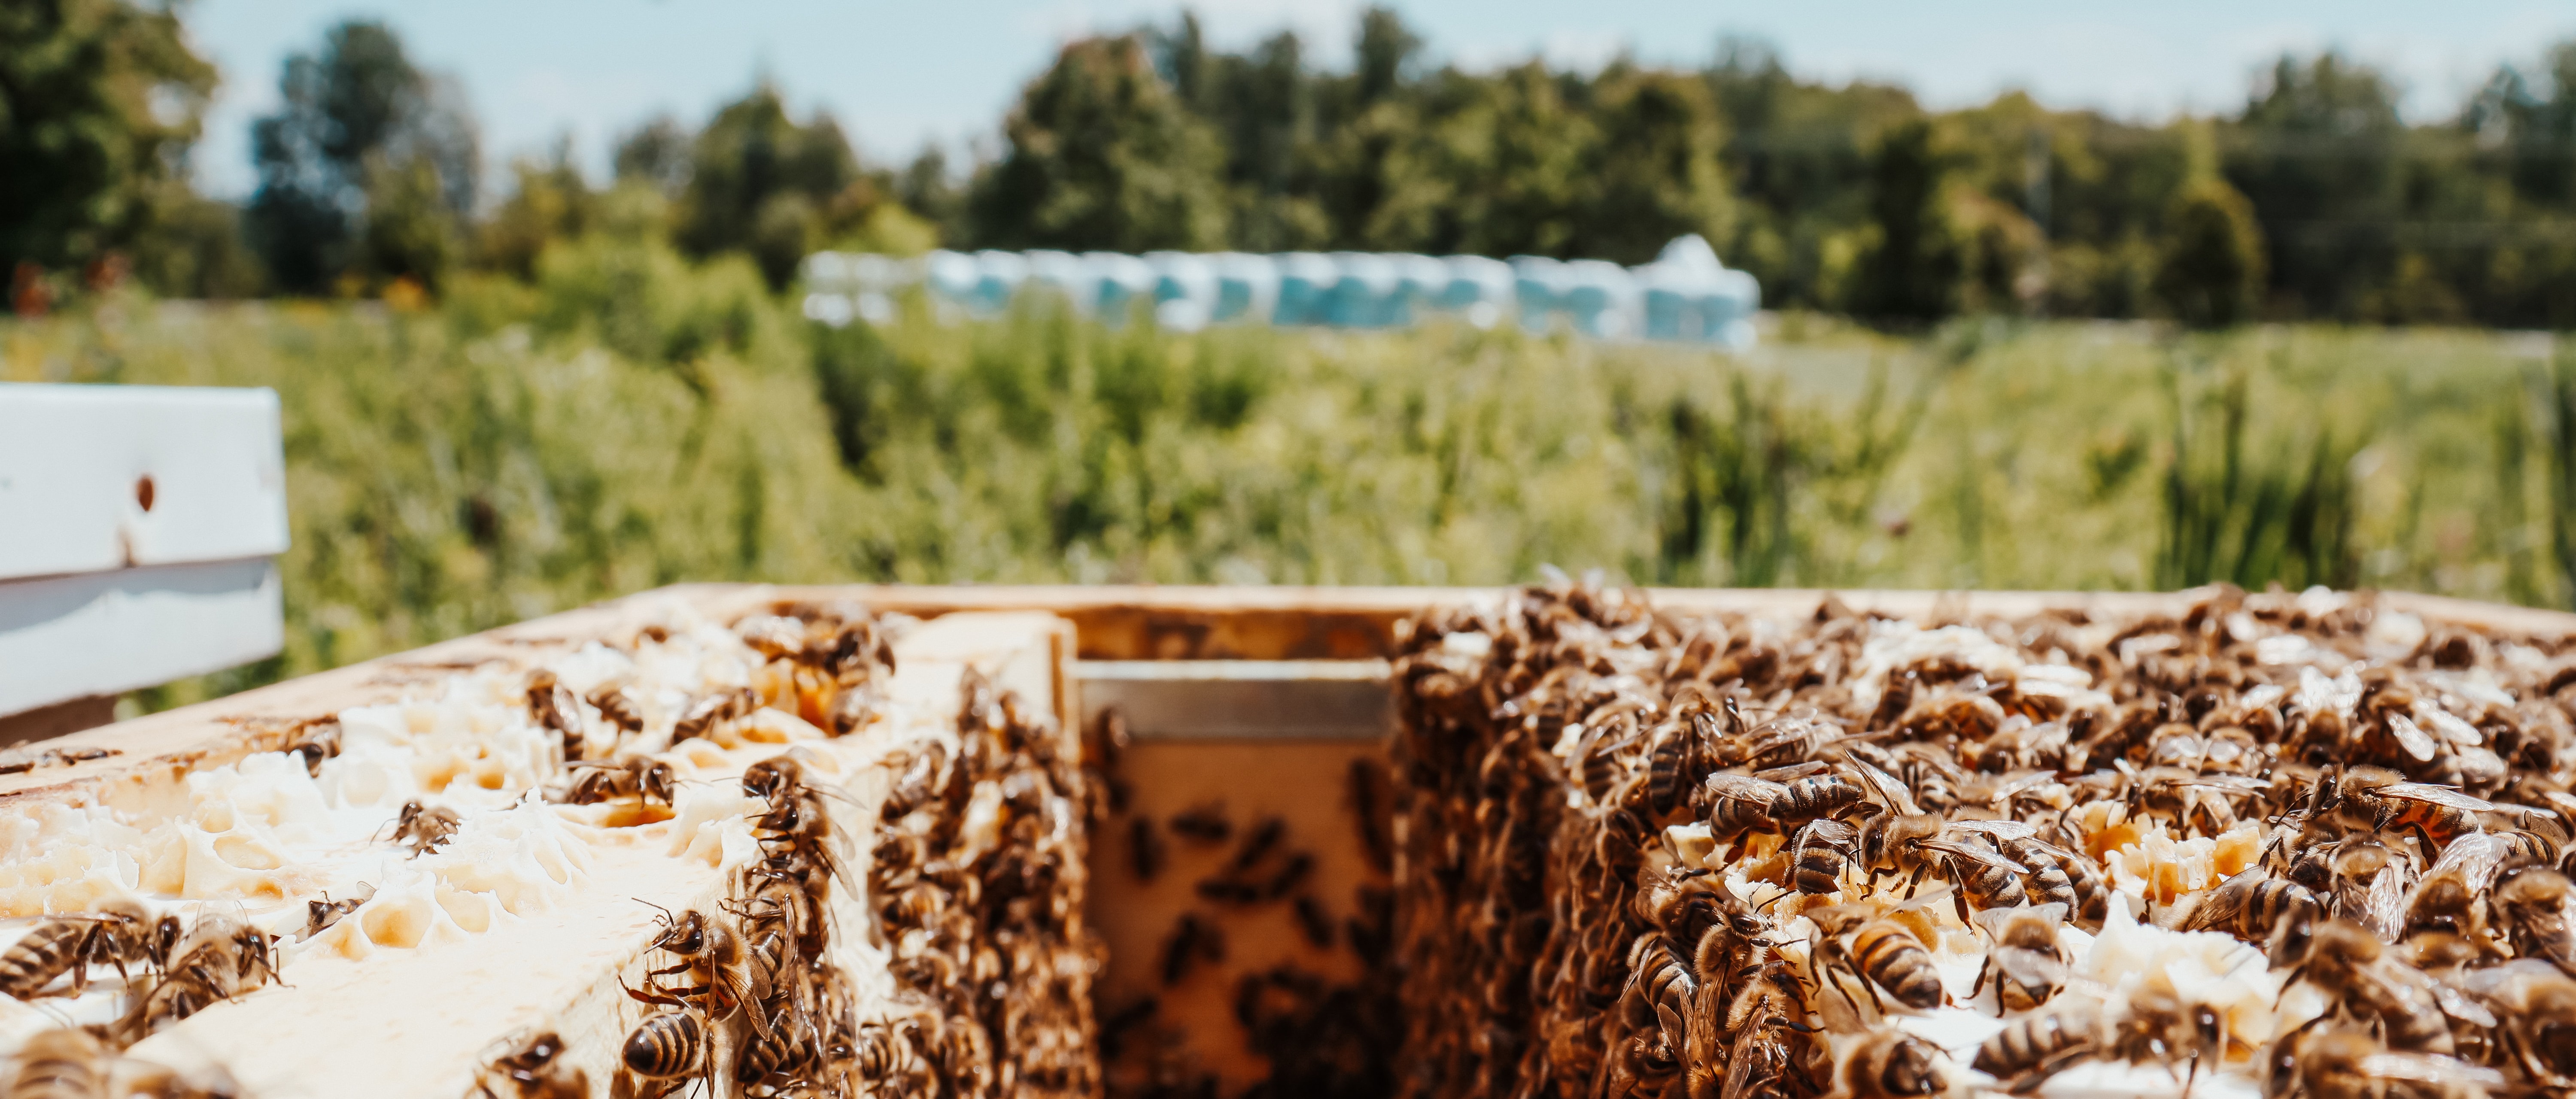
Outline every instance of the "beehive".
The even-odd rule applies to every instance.
[[[0,782],[14,810],[0,895],[14,917],[92,910],[109,896],[139,895],[154,912],[228,912],[281,936],[279,983],[251,986],[136,1041],[113,1071],[134,1080],[166,1067],[182,1080],[248,1095],[529,1094],[578,1074],[584,1094],[655,1094],[619,1057],[643,1018],[670,1010],[620,990],[671,988],[664,913],[725,914],[777,836],[739,777],[750,764],[793,747],[819,780],[845,845],[826,951],[859,1046],[727,1093],[1536,1094],[1612,1090],[1602,1064],[1640,1034],[1615,983],[1537,1003],[1547,935],[1511,925],[1553,919],[1573,934],[1607,924],[1549,886],[1488,890],[1458,852],[1539,853],[1585,809],[1561,722],[1532,752],[1441,763],[1428,747],[1470,725],[1494,735],[1499,696],[1462,703],[1432,678],[1472,684],[1489,671],[1496,618],[1564,596],[1462,590],[690,588],[664,590],[53,742]],[[760,701],[661,751],[683,779],[667,807],[625,796],[582,807],[546,803],[570,778],[526,692],[540,670],[576,688],[638,682],[644,729],[663,733],[698,700],[748,686]],[[1647,597],[1667,624],[1717,614],[1739,640],[1812,631],[1821,608],[1939,626],[2077,612],[2093,623],[2182,616],[2207,595],[2091,596],[1659,591]],[[835,737],[825,688],[735,628],[783,612],[822,616],[854,604],[879,617],[894,656],[863,721]],[[2370,605],[2435,632],[2448,623],[2525,639],[2535,659],[2556,660],[2563,616],[2387,595]],[[113,971],[90,996],[0,1005],[0,1042],[119,1014]],[[459,809],[459,836],[418,857],[388,839],[393,816],[413,797]],[[1957,1089],[1980,1031],[1941,1011],[1888,1018],[1950,1044]],[[2229,858],[2210,843],[2197,878],[2119,883],[2164,905],[2213,889]],[[1555,832],[1493,839],[1500,803],[1556,798]],[[957,746],[976,733],[1034,750],[1023,765],[968,769]],[[321,933],[299,939],[312,903],[364,881],[375,893]],[[279,752],[336,721],[342,754],[316,763]],[[1719,1095],[1705,1073],[1620,1087]],[[2251,1089],[2244,1049],[2199,1085]],[[2128,946],[2168,963],[2144,903]],[[2045,1085],[2144,1088],[2162,1078],[2069,1076]],[[720,1021],[737,1058],[754,1043],[745,1010]],[[1643,841],[1704,861],[1687,828]],[[535,1069],[529,1043],[551,1033],[562,1051]],[[1812,1065],[1772,1081],[1784,1093],[1817,1083]],[[1964,923],[1949,934],[1960,965],[1978,942]],[[1459,919],[1462,898],[1488,905],[1488,924]],[[1523,989],[1468,994],[1508,975]]]

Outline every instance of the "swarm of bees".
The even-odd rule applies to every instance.
[[[2059,611],[2024,620],[1921,625],[1855,613],[1830,598],[1804,623],[1673,615],[1633,592],[1559,580],[1482,607],[1439,611],[1398,628],[1396,941],[1408,1095],[1710,1098],[2035,1093],[2071,1070],[2142,1071],[2185,1092],[2221,1073],[2270,1095],[2441,1096],[2576,1089],[2576,930],[2569,918],[2570,815],[2576,813],[2575,645],[2423,623],[2364,596],[2206,591],[2181,615],[2110,621]],[[2129,927],[2218,946],[2254,963],[2226,981],[2261,979],[2260,1027],[2201,987],[2105,983],[2073,947]],[[1973,1012],[1989,1018],[1963,1045],[1936,1044],[1935,1016]]]
[[[140,903],[118,897],[86,913],[51,917],[0,954],[0,991],[27,1003],[80,994],[107,969],[115,970],[123,1007],[112,1021],[38,1032],[18,1051],[5,1095],[35,1097],[105,1095],[114,1081],[117,1095],[143,1095],[163,1099],[230,1094],[227,1082],[194,1080],[121,1055],[128,1046],[217,1002],[231,999],[277,980],[273,937],[229,914],[208,910],[189,922],[169,913],[156,918]]]
[[[880,1094],[968,1097],[1099,1094],[1101,1083],[1089,987],[1102,950],[1084,922],[1090,793],[1075,754],[1062,749],[1056,720],[970,671],[962,684],[954,750],[936,739],[916,744],[882,808],[868,885],[899,991],[896,1017],[861,1032],[859,1076]]]

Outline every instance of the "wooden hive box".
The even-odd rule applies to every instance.
[[[1122,1093],[1202,1078],[1231,1095],[1273,1071],[1244,990],[1270,978],[1287,994],[1364,985],[1381,938],[1392,829],[1382,799],[1383,741],[1394,715],[1385,682],[1400,623],[1433,608],[1496,599],[1484,589],[800,587],[693,585],[658,590],[47,742],[0,781],[11,831],[0,843],[0,902],[14,918],[80,910],[123,889],[178,911],[222,907],[280,931],[386,842],[292,838],[275,782],[242,779],[321,723],[411,700],[414,726],[441,720],[422,708],[467,679],[508,694],[540,668],[563,668],[594,643],[631,648],[648,627],[686,630],[843,602],[920,622],[898,633],[877,719],[846,737],[824,737],[811,723],[744,716],[683,775],[704,788],[663,814],[562,811],[581,850],[545,882],[483,881],[445,864],[439,912],[358,909],[341,925],[287,949],[280,982],[210,1006],[133,1044],[127,1057],[257,1096],[512,1094],[493,1067],[541,1032],[561,1036],[560,1075],[578,1068],[591,1095],[652,1093],[619,1065],[621,1042],[654,1009],[620,989],[648,987],[663,912],[718,911],[759,847],[748,822],[758,808],[730,792],[747,763],[792,746],[810,752],[853,856],[848,881],[865,883],[889,793],[930,742],[956,739],[962,679],[972,671],[1047,720],[1059,755],[1089,762],[1099,810],[1088,846],[1086,923],[1107,949],[1096,970],[1063,979],[1101,1013],[1079,1025],[1105,1039],[1107,1084]],[[2057,607],[2115,616],[2179,610],[2192,594],[1841,592],[1848,607],[1906,617],[2022,616]],[[893,1017],[901,983],[887,974],[881,898],[845,887],[829,901],[862,1018]],[[2576,616],[2391,594],[2384,603],[2428,619],[2523,633],[2576,634]],[[1824,592],[1654,591],[1660,607],[1795,619],[1815,614]],[[66,1003],[0,1001],[0,1047],[61,1024]],[[1099,1066],[1048,1084],[942,1080],[940,1093],[1100,1089]],[[467,760],[439,778],[514,793],[523,777]],[[270,816],[263,829],[207,816],[224,791],[270,799],[231,812]],[[305,873],[279,856],[327,848],[331,868]],[[339,812],[390,812],[335,786]],[[93,998],[80,1023],[113,1016]],[[115,850],[76,851],[79,836]]]

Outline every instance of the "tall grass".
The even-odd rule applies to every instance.
[[[467,285],[435,312],[399,314],[344,304],[163,308],[130,301],[0,327],[0,378],[275,387],[284,400],[294,545],[285,562],[291,639],[280,659],[154,693],[155,706],[324,667],[677,579],[1483,584],[1523,581],[1551,563],[1651,584],[2135,588],[2215,580],[2395,586],[2565,605],[2576,580],[2576,361],[2525,338],[2475,332],[2278,328],[2196,338],[2101,324],[1964,324],[1902,340],[1803,317],[1747,358],[1440,327],[1380,334],[1235,329],[1185,335],[1094,324],[1036,303],[990,323],[940,323],[918,302],[882,329],[810,327],[736,265],[692,270],[656,248],[600,244],[549,254],[537,286]]]

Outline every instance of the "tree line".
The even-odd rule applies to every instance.
[[[131,0],[28,0],[0,20],[0,251],[19,303],[130,273],[167,296],[434,296],[456,278],[529,278],[551,244],[595,234],[655,237],[694,257],[745,254],[779,288],[811,250],[966,248],[1357,250],[1647,260],[1671,237],[1696,232],[1761,281],[1771,306],[1836,311],[1902,327],[1965,313],[2172,319],[2211,327],[2261,320],[2576,326],[2576,41],[2506,64],[2444,119],[2410,124],[2390,76],[2335,53],[2283,58],[2255,79],[2241,111],[2150,123],[2045,106],[2018,92],[1966,110],[1930,111],[1902,86],[1803,80],[1762,43],[1727,38],[1700,68],[1653,67],[1622,58],[1588,73],[1528,62],[1484,71],[1433,63],[1423,39],[1387,9],[1364,12],[1347,69],[1319,67],[1291,32],[1234,53],[1209,45],[1195,17],[1069,43],[1021,92],[990,155],[956,166],[934,147],[906,164],[866,162],[828,112],[798,116],[765,80],[697,126],[658,117],[619,138],[611,180],[587,179],[566,146],[510,164],[500,194],[488,194],[476,129],[456,85],[416,66],[390,27],[361,20],[338,25],[278,74],[282,105],[252,132],[259,189],[238,206],[189,192],[185,166],[215,74],[186,44],[177,8]]]

